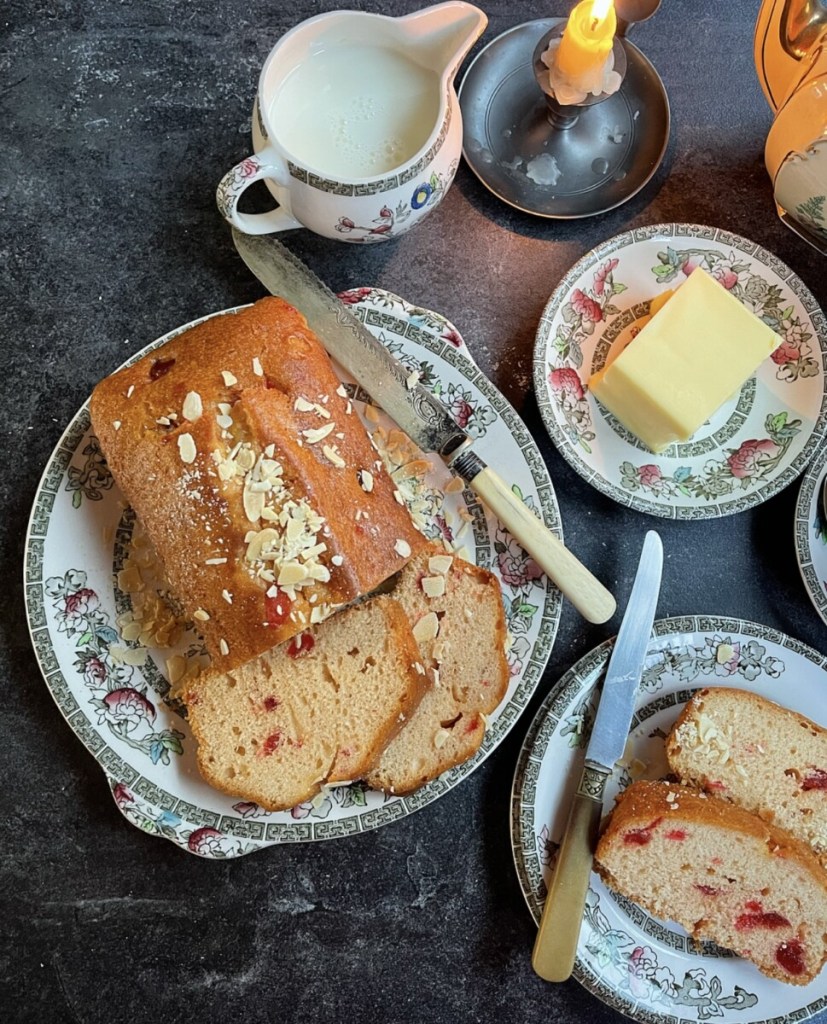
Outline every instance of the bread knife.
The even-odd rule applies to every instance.
[[[410,370],[397,360],[320,280],[273,236],[251,236],[233,229],[233,242],[246,265],[270,292],[283,298],[301,312],[330,355],[339,362],[422,451],[438,453],[453,472],[462,477],[583,616],[592,623],[603,623],[613,615],[617,605],[611,594],[471,448],[473,438],[457,425],[446,406],[426,389],[412,380]]]
[[[656,531],[648,531],[646,535],[630,597],[609,662],[578,788],[569,812],[566,828],[557,856],[532,956],[532,965],[539,976],[548,981],[564,981],[572,974],[602,810],[605,786],[625,748],[635,703],[635,695],[641,678],[659,595],[663,558],[662,542]]]

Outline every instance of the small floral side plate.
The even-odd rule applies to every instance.
[[[611,892],[592,872],[573,975],[594,995],[621,1013],[647,1024],[684,1024],[719,1019],[740,1024],[774,1024],[804,1020],[827,1007],[827,970],[806,986],[789,985],[769,979],[748,962],[711,943],[696,944],[679,925],[654,918],[635,905]],[[661,619],[654,624],[623,762],[636,768],[635,777],[658,779],[668,774],[663,742],[688,698],[703,686],[730,686],[753,691],[827,724],[823,698],[827,687],[827,657],[776,630],[741,620],[701,616]],[[517,764],[511,802],[512,845],[520,884],[532,915],[539,922],[556,854],[579,776],[596,710],[595,686],[604,672],[614,641],[610,639],[592,651],[566,673],[542,705],[528,731]],[[615,796],[632,782],[632,769],[618,765],[606,791],[604,814],[611,810]]]
[[[825,446],[814,459],[802,481],[797,502],[795,521],[795,542],[797,558],[804,583],[811,599],[823,621],[827,624],[827,521],[820,498],[827,474],[827,446]]]
[[[610,239],[584,256],[557,286],[543,312],[537,334],[534,359],[535,387],[543,420],[560,452],[589,483],[620,503],[646,513],[677,519],[706,519],[739,512],[760,503],[786,486],[804,469],[827,430],[827,321],[811,293],[785,264],[753,242],[720,229],[687,224],[659,225],[635,229]],[[591,395],[587,387],[590,375],[604,366],[611,347],[632,337],[653,296],[678,285],[700,265],[784,339],[775,352],[727,403],[686,443],[670,445],[662,454],[653,454]]]
[[[451,770],[408,797],[387,797],[358,783],[329,788],[311,802],[274,814],[209,788],[196,770],[193,739],[179,709],[167,699],[166,661],[171,651],[141,648],[119,635],[116,620],[131,608],[130,595],[121,591],[119,572],[129,551],[134,519],[108,471],[84,405],[61,438],[41,480],[30,519],[24,570],[28,619],[33,643],[46,683],[68,723],[105,771],[116,803],[128,820],[146,832],[167,838],[193,854],[214,858],[235,857],[277,843],[318,840],[358,833],[390,823],[432,802],[465,779],[505,737],[531,698],[551,652],[560,617],[560,594],[469,490],[445,489],[453,477],[435,455],[429,472],[398,483],[412,513],[429,537],[442,538],[467,559],[491,568],[500,578],[512,642],[508,654],[511,678],[506,698],[489,720],[482,747],[473,759]],[[457,421],[484,446],[486,458],[504,474],[512,487],[558,536],[562,534],[556,496],[540,452],[516,412],[476,367],[455,328],[441,316],[378,289],[361,288],[340,296],[372,332],[449,406]],[[341,376],[357,411],[363,416],[367,396],[342,371]],[[184,656],[201,648],[199,637],[190,628],[175,653]],[[132,362],[193,324],[169,333],[133,357]]]

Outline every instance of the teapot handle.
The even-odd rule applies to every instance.
[[[259,214],[245,214],[238,211],[238,204],[242,194],[254,182],[264,178],[273,180],[285,190],[289,189],[290,176],[285,160],[270,147],[258,154],[245,158],[224,175],[216,189],[216,201],[220,211],[227,221],[244,233],[255,235],[282,231],[303,226],[283,205],[274,210]]]

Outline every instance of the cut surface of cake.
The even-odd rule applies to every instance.
[[[406,614],[397,600],[380,596],[348,608],[306,632],[230,671],[209,671],[185,685],[181,695],[187,705],[189,722],[198,742],[198,766],[205,779],[219,790],[254,801],[267,810],[285,810],[316,795],[323,785],[359,779],[369,771],[386,745],[414,712],[428,685],[428,678]]]
[[[450,768],[469,759],[478,750],[485,733],[485,716],[495,710],[505,695],[510,673],[505,655],[506,623],[499,580],[489,571],[446,552],[436,544],[413,559],[401,573],[393,594],[407,612],[433,683],[414,714],[383,753],[366,780],[370,786],[398,794],[413,791]]]
[[[785,708],[754,693],[736,688],[717,687],[701,689],[689,700],[668,737],[666,747],[670,769],[684,781],[753,812],[810,844],[823,861],[827,858],[827,731],[801,714]]]
[[[764,974],[800,986],[815,978],[827,958],[827,876],[810,847],[742,809],[677,784],[637,781],[621,794],[597,846],[595,865],[606,884],[657,917],[681,924],[695,939],[710,939],[752,961]]]

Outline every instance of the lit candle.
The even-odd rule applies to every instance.
[[[591,80],[604,65],[612,49],[616,25],[616,16],[612,0],[582,0],[572,11],[555,56],[556,71],[573,85],[584,80]]]

